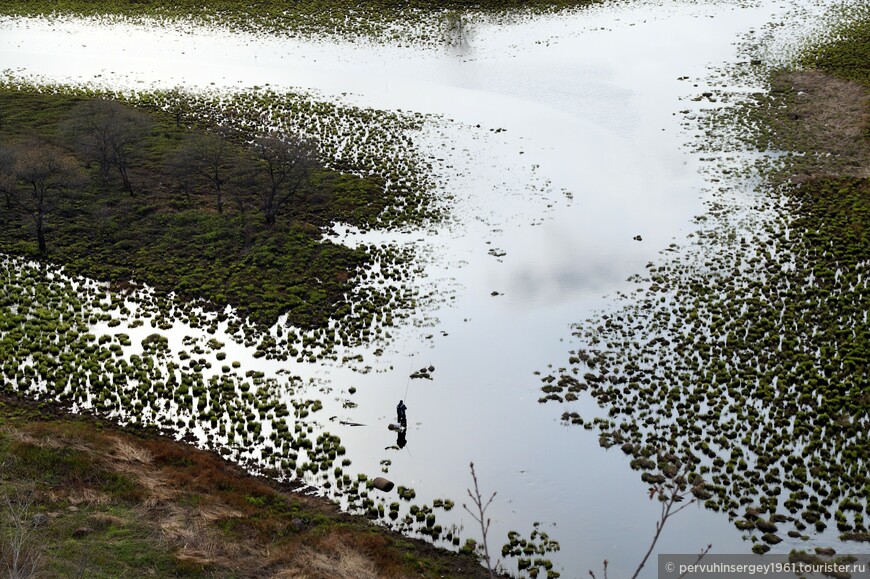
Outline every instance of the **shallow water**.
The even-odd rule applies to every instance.
[[[413,141],[433,162],[441,193],[452,196],[448,223],[426,232],[358,234],[336,227],[345,243],[376,239],[415,243],[426,263],[426,275],[418,282],[441,297],[396,331],[381,357],[364,354],[373,371],[366,374],[328,364],[280,364],[257,361],[240,345],[226,349],[246,367],[316,378],[320,387],[307,394],[322,397],[321,427],[340,436],[356,471],[380,475],[380,460],[391,459],[388,478],[417,490],[417,501],[450,496],[458,506],[438,524],[464,523],[464,536],[478,536],[472,520],[460,508],[471,480],[467,463],[474,461],[484,493],[499,492],[491,508],[493,550],[497,551],[511,528],[527,535],[538,520],[563,549],[551,557],[568,577],[578,577],[608,558],[612,576],[624,576],[634,568],[653,535],[659,506],[647,499],[646,488],[619,449],[601,450],[595,433],[559,424],[563,406],[538,404],[541,383],[534,372],[567,364],[572,325],[607,307],[616,292],[634,289],[625,279],[694,229],[690,218],[702,212],[706,188],[697,157],[686,150],[681,111],[707,106],[690,100],[705,90],[706,68],[741,59],[735,40],[788,10],[786,3],[762,0],[749,4],[623,4],[603,6],[573,14],[497,25],[478,23],[464,47],[397,47],[366,43],[318,43],[207,30],[187,25],[158,27],[102,21],[10,19],[0,22],[0,58],[10,74],[52,82],[88,83],[113,88],[184,87],[233,90],[268,85],[277,90],[299,88],[359,106],[435,114]],[[726,516],[691,507],[669,523],[656,552],[696,553],[711,542],[715,553],[750,551]],[[405,450],[390,449],[397,439],[387,428],[399,397],[408,402],[409,430]],[[407,379],[413,369],[434,365],[433,381]],[[588,419],[597,411],[576,401],[576,410]],[[341,426],[331,416],[366,426]],[[358,407],[342,408],[349,397]]]

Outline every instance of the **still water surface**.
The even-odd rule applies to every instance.
[[[459,507],[471,482],[467,464],[474,460],[484,493],[499,491],[490,512],[495,551],[511,528],[527,534],[537,520],[563,547],[553,558],[565,577],[579,577],[608,558],[612,577],[629,574],[651,540],[658,509],[618,448],[603,451],[593,433],[559,424],[563,406],[538,404],[541,383],[533,372],[566,365],[571,346],[571,327],[611,304],[615,293],[634,289],[626,279],[692,231],[691,218],[703,212],[707,187],[696,156],[688,152],[680,111],[705,106],[690,100],[702,92],[709,68],[742,59],[735,41],[799,4],[761,0],[749,3],[614,3],[567,15],[502,24],[476,24],[465,46],[395,47],[358,42],[310,42],[177,25],[154,26],[108,21],[9,19],[0,22],[0,59],[8,73],[45,82],[85,83],[112,88],[182,87],[229,91],[267,85],[276,90],[314,89],[323,98],[377,109],[413,111],[434,115],[413,141],[432,160],[441,193],[452,196],[448,223],[428,231],[355,233],[337,225],[335,235],[346,243],[376,240],[415,244],[426,266],[419,283],[443,298],[423,308],[412,323],[396,330],[382,357],[364,356],[374,370],[367,374],[336,366],[255,361],[243,346],[228,345],[229,358],[270,373],[286,367],[291,373],[317,379],[323,428],[340,436],[357,471],[380,475],[380,460],[391,459],[388,478],[416,489],[418,501],[451,496],[458,505],[440,524],[464,523],[466,536],[477,536],[472,520]],[[690,507],[669,524],[657,551],[695,553],[711,542],[717,553],[748,552],[750,546],[724,516]],[[408,447],[394,450],[395,434],[386,429],[399,397],[409,406]],[[434,365],[433,380],[407,380],[412,369]],[[342,408],[349,387],[356,387],[356,409]],[[575,409],[588,419],[597,411],[578,402]],[[366,426],[343,427],[332,416]]]

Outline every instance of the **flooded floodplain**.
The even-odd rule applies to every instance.
[[[537,521],[562,550],[546,555],[566,577],[582,576],[608,558],[614,577],[631,572],[651,541],[660,509],[618,445],[605,451],[596,433],[564,421],[566,409],[587,421],[608,416],[592,397],[576,397],[566,405],[541,404],[541,376],[561,374],[577,347],[574,331],[587,335],[618,307],[617,296],[637,291],[636,277],[684,246],[707,251],[690,241],[711,202],[739,205],[755,195],[752,179],[733,179],[726,194],[697,146],[697,126],[690,119],[720,105],[704,95],[724,87],[713,72],[750,60],[744,40],[785,23],[769,40],[774,48],[800,35],[826,3],[757,1],[744,3],[619,3],[511,22],[472,21],[461,43],[400,46],[365,40],[308,41],[175,24],[53,18],[4,19],[0,24],[0,54],[8,84],[21,80],[38,86],[71,85],[132,94],[179,88],[217,100],[264,91],[296,94],[349,109],[396,112],[416,120],[402,130],[445,217],[415,226],[363,231],[338,223],[323,235],[339,243],[410,250],[415,268],[408,278],[417,308],[363,344],[334,346],[334,356],[269,359],[219,315],[166,312],[141,295],[107,298],[98,286],[69,284],[52,296],[57,304],[66,304],[72,291],[101,315],[82,314],[80,334],[120,345],[116,371],[157,372],[146,383],[168,384],[189,370],[193,411],[182,397],[165,406],[135,403],[140,393],[114,406],[92,395],[69,396],[71,403],[191,432],[200,444],[229,448],[237,459],[306,482],[318,491],[411,533],[423,533],[448,545],[479,537],[474,522],[462,508],[471,479],[468,464],[474,462],[483,493],[498,492],[490,510],[492,550],[498,551],[511,529],[528,536]],[[717,553],[747,553],[752,546],[724,513],[693,506],[669,522],[656,552],[697,553],[710,542]],[[356,487],[360,474],[386,477],[414,492],[409,501]],[[408,431],[402,438],[389,429],[399,398],[408,405]],[[197,399],[218,401],[217,390],[226,398],[222,412],[196,416]],[[45,273],[9,257],[5,269],[35,279]],[[382,288],[388,281],[373,269],[369,285]],[[725,90],[748,93],[762,86],[724,86]],[[280,323],[270,331],[278,340],[288,329]],[[275,114],[260,118],[265,125],[282,120]],[[87,348],[87,339],[58,347]],[[439,534],[424,515],[436,513]],[[248,391],[269,391],[261,398],[244,397]],[[815,544],[834,544],[829,534]],[[787,541],[780,551],[801,544]]]

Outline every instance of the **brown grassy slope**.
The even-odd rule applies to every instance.
[[[487,577],[486,570],[473,558],[437,549],[425,542],[401,537],[360,518],[344,514],[327,500],[298,493],[267,480],[251,476],[215,454],[199,450],[157,434],[125,431],[97,420],[68,415],[7,397],[0,404],[0,507],[8,496],[14,506],[31,502],[23,519],[36,524],[36,532],[27,542],[25,555],[39,556],[37,577],[122,577],[126,576],[183,577],[367,578],[384,577]],[[9,531],[10,510],[0,508],[0,521]]]
[[[786,106],[774,115],[772,125],[781,135],[782,139],[807,155],[797,166],[794,178],[799,181],[827,176],[865,178],[870,176],[870,140],[867,136],[870,125],[870,87],[862,83],[841,78],[815,69],[780,74],[775,78],[774,87],[787,92]]]

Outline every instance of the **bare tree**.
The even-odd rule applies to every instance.
[[[7,203],[20,207],[34,222],[40,254],[47,251],[45,232],[47,215],[56,208],[56,202],[60,194],[76,185],[79,179],[78,167],[72,157],[60,148],[46,143],[31,142],[16,145],[5,149],[0,155],[0,181],[4,182],[8,192]]]
[[[212,189],[216,196],[218,213],[223,213],[223,198],[224,188],[232,173],[232,156],[228,141],[220,135],[209,132],[190,135],[168,161],[170,171],[187,191],[204,182]]]
[[[445,40],[448,45],[462,47],[466,45],[468,40],[468,26],[465,16],[461,10],[449,10],[444,13],[442,25]]]
[[[297,135],[286,134],[281,137],[262,137],[255,140],[255,145],[262,165],[265,184],[261,190],[261,204],[266,224],[272,226],[275,222],[277,212],[289,201],[296,196],[301,187],[308,179],[316,161],[316,151],[312,144]]]
[[[482,534],[482,538],[483,558],[485,562],[491,578],[495,577],[489,552],[487,537],[490,525],[490,519],[486,517],[485,513],[495,497],[497,493],[493,492],[489,498],[485,503],[480,491],[477,478],[473,462],[470,462],[470,468],[474,485],[474,492],[472,493],[471,489],[467,489],[467,493],[472,500],[474,504],[476,511],[472,511],[467,505],[463,504],[463,508],[477,521],[480,526]]]
[[[659,500],[661,507],[660,516],[655,525],[655,533],[647,551],[632,575],[631,579],[637,579],[655,547],[668,520],[679,512],[698,501],[700,496],[707,496],[703,482],[699,477],[691,475],[691,462],[686,462],[680,472],[665,482],[652,485],[649,490],[649,498]],[[703,559],[712,547],[711,543],[700,552],[697,561]],[[608,560],[603,561],[603,577],[607,579]],[[595,579],[595,574],[590,570],[589,575]],[[688,483],[688,478],[693,478],[692,485]],[[692,498],[686,501],[691,494]],[[676,503],[682,503],[679,507]]]
[[[37,576],[41,555],[35,544],[35,536],[37,529],[32,512],[35,500],[33,491],[14,497],[8,495],[4,496],[5,510],[2,528],[2,560],[5,565],[9,579],[26,579]]]
[[[173,88],[165,93],[165,104],[164,109],[171,113],[177,127],[181,127],[185,119],[190,112],[190,107],[188,97],[178,88]]]
[[[101,176],[108,182],[111,169],[116,167],[122,179],[124,190],[132,194],[133,190],[129,175],[130,164],[140,143],[151,130],[151,119],[147,114],[114,100],[95,99],[85,101],[74,107],[65,125],[66,130],[78,149],[87,157],[99,163]]]
[[[7,210],[13,210],[13,201],[16,184],[12,169],[14,161],[13,148],[7,146],[0,148],[0,191],[4,198],[4,205]]]

